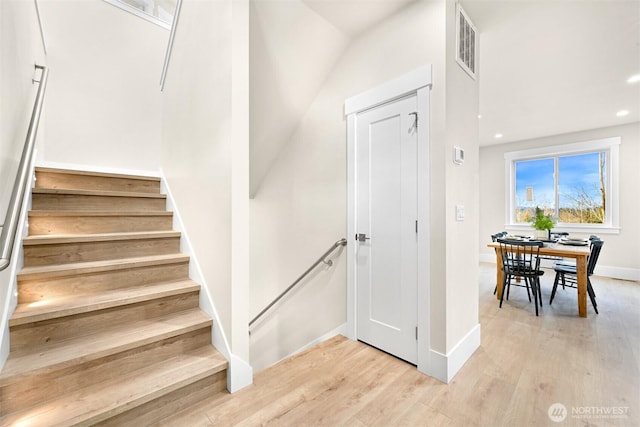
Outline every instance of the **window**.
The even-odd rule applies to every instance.
[[[176,6],[177,0],[103,0],[108,3],[162,27],[166,29],[170,30],[173,22],[174,16],[176,12]]]
[[[530,228],[529,220],[534,214],[536,207],[543,209],[545,213],[556,218],[557,222],[556,229],[579,232],[618,232],[617,185],[618,148],[620,143],[620,138],[609,138],[601,140],[515,152],[505,153],[506,193],[506,223],[513,228]]]

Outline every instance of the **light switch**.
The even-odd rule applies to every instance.
[[[456,205],[456,220],[459,221],[464,221],[465,217],[464,205]]]
[[[464,161],[464,151],[465,150],[460,147],[456,146],[454,148],[454,159],[453,159],[455,164],[462,165]]]

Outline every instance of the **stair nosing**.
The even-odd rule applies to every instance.
[[[107,190],[96,190],[74,189],[40,187],[36,188],[31,188],[32,194],[49,195],[59,195],[99,197],[112,197],[135,198],[160,199],[166,199],[166,194],[156,193],[134,192]]]
[[[132,216],[172,216],[174,212],[168,211],[142,211],[138,210],[132,211],[102,211],[80,210],[30,210],[28,214],[30,218],[38,216],[43,217],[63,216],[72,217],[80,217],[119,216],[123,217]]]
[[[171,230],[165,231],[161,230],[159,231],[120,232],[108,233],[76,234],[29,235],[23,238],[23,246],[32,246],[52,244],[67,244],[76,243],[99,242],[138,240],[153,239],[170,238],[177,238],[181,237],[181,232]]]
[[[161,182],[161,178],[153,176],[136,175],[113,173],[103,172],[87,171],[68,169],[62,169],[43,167],[35,167],[35,172],[55,173],[71,175],[90,176],[95,177],[114,178],[147,181]]]
[[[61,298],[53,299],[54,304],[48,304],[41,306],[36,303],[20,303],[9,320],[9,328],[13,327],[68,317],[136,304],[163,298],[196,292],[200,290],[200,285],[189,279],[178,281],[166,282],[117,290],[98,294],[82,295],[75,298]],[[140,294],[132,298],[117,297],[120,293],[122,295],[140,290]],[[96,295],[103,295],[106,299],[99,301],[95,301]],[[55,305],[56,300],[60,301],[60,305]]]
[[[100,261],[94,261],[75,263],[59,264],[40,266],[24,267],[17,275],[18,282],[26,280],[35,280],[41,278],[45,278],[62,277],[108,271],[113,271],[167,264],[177,264],[189,262],[189,255],[178,253],[173,254],[159,255],[141,257],[133,257]]]
[[[27,376],[36,375],[40,372],[59,370],[89,362],[175,337],[203,328],[212,327],[213,321],[199,307],[150,319],[131,323],[124,329],[122,325],[90,335],[62,341],[51,347],[28,348],[12,353],[6,363],[4,369],[0,374],[0,387],[15,382]],[[175,326],[159,332],[155,331],[144,336],[141,330],[152,324],[164,324],[168,321],[175,321],[182,315],[183,317],[190,316],[198,316],[200,319],[192,320],[186,325]],[[123,329],[127,331],[128,340],[114,345],[111,341],[106,345],[104,341],[109,341],[108,336],[116,331],[121,338]],[[30,356],[36,356],[26,363],[27,366],[18,370],[13,367],[17,360],[23,360]],[[74,347],[78,347],[82,350],[70,355],[56,355],[56,353],[63,353]],[[102,339],[102,348],[95,349],[96,341]],[[44,360],[44,357],[55,360]],[[92,350],[87,350],[90,346]]]

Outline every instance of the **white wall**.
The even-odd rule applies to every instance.
[[[99,0],[39,0],[47,42],[50,73],[47,99],[46,132],[46,144],[39,148],[39,157],[45,161],[96,167],[155,171],[159,170],[162,102],[159,82],[168,36],[167,30]]]
[[[200,264],[205,282],[216,306],[224,330],[229,333],[231,325],[231,137],[231,1],[192,1],[188,0],[183,2],[170,65],[163,94],[162,144],[161,157],[162,169],[169,185]]]
[[[250,41],[251,63],[251,110],[250,121],[251,135],[251,193],[255,193],[282,148],[292,136],[300,119],[309,107],[333,66],[347,45],[347,37],[300,0],[275,1],[267,0],[252,0]]]
[[[32,78],[37,78],[41,72],[34,69],[34,64],[45,65],[45,57],[39,30],[36,11],[34,3],[17,0],[3,0],[0,4],[0,71],[0,224],[2,224],[13,186],[24,143],[38,85],[32,84]]]
[[[637,218],[640,207],[640,197],[638,197],[638,187],[640,180],[640,123],[631,124],[552,136],[526,141],[482,147],[480,151],[480,232],[479,249],[482,259],[490,259],[495,262],[493,251],[485,246],[490,240],[490,235],[505,229],[505,219],[504,214],[505,198],[504,153],[532,148],[558,145],[618,136],[622,139],[620,147],[619,192],[620,234],[599,234],[605,243],[599,258],[596,273],[606,274],[614,277],[640,279],[640,223]]]
[[[210,298],[220,323],[214,325],[214,342],[221,352],[229,356],[230,368],[227,379],[228,389],[233,392],[252,383],[252,372],[249,360],[248,316],[249,294],[249,127],[247,119],[249,112],[249,0],[184,0],[163,95],[163,116],[161,165],[198,263],[205,292]]]
[[[251,313],[255,314],[274,297],[289,285],[329,246],[346,233],[346,125],[343,106],[345,99],[427,64],[433,64],[434,86],[431,95],[431,156],[432,200],[431,347],[444,354],[462,339],[477,322],[477,256],[475,252],[477,228],[477,142],[474,138],[477,127],[477,85],[460,74],[463,70],[453,69],[445,51],[445,14],[456,8],[451,2],[426,2],[417,2],[353,41],[330,74],[315,100],[301,120],[295,133],[276,161],[251,203]],[[251,360],[256,369],[267,366],[323,334],[337,328],[346,321],[346,272],[344,254],[331,269],[321,268],[252,333]],[[468,156],[463,168],[452,164],[452,146],[462,141]],[[467,221],[457,224],[452,213],[453,203],[466,204]],[[446,94],[449,80],[461,88]],[[451,15],[447,15],[451,25],[455,25]],[[448,239],[449,235],[465,239]]]
[[[17,0],[2,0],[0,4],[0,65],[0,224],[4,223],[5,215],[14,183],[38,86],[33,84],[31,79],[38,77],[40,72],[35,73],[34,64],[47,65],[41,40],[34,3]],[[8,317],[17,300],[11,296],[15,291],[15,274],[20,265],[21,252],[19,246],[22,230],[18,229],[10,266],[0,273],[0,370],[9,354]]]
[[[444,242],[446,246],[446,298],[447,320],[446,350],[448,354],[478,323],[478,254],[473,248],[477,245],[479,222],[479,187],[478,183],[479,167],[478,117],[479,99],[479,70],[476,75],[478,80],[473,80],[457,63],[455,58],[456,46],[456,5],[454,1],[447,1],[446,84],[445,118],[446,138],[444,157],[436,160],[444,163],[446,169],[444,186],[437,181],[433,183],[434,193],[445,188],[445,208],[446,238]],[[465,160],[461,166],[453,163],[454,145],[463,148],[465,152]],[[457,221],[455,209],[456,205],[464,205],[465,221]],[[439,242],[433,246],[434,257],[438,256]],[[432,299],[432,311],[439,302],[438,299]],[[477,57],[476,71],[480,69],[479,62],[480,58]],[[433,209],[441,209],[434,203]]]

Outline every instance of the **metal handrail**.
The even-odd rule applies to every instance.
[[[177,29],[178,22],[182,4],[182,0],[177,1],[170,32],[170,33],[164,60],[163,67],[161,74],[160,83],[160,91],[164,91],[165,82],[168,70],[170,60],[173,48],[174,39]]]
[[[7,211],[0,235],[0,272],[8,267],[10,262],[17,230],[19,217],[26,188],[28,181],[29,168],[32,159],[39,120],[41,115],[42,106],[48,77],[48,69],[44,66],[35,65],[35,68],[42,70],[41,76],[39,81],[33,80],[34,83],[39,83],[39,87],[37,92],[24,146],[19,166]]]
[[[332,260],[324,260],[329,255],[336,249],[341,246],[347,246],[347,241],[344,237],[334,243],[328,250],[297,279],[286,289],[249,322],[249,328],[263,315],[272,307],[279,301],[312,271],[315,267],[321,263],[324,263],[330,266],[334,265],[333,264]]]

